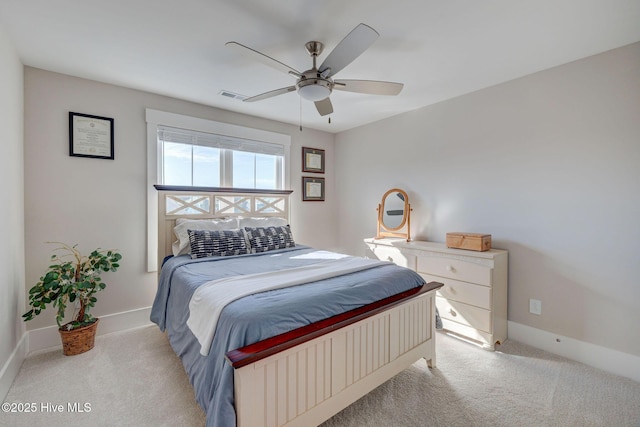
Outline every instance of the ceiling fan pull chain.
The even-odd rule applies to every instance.
[[[302,132],[302,99],[300,96],[299,101],[299,131]]]

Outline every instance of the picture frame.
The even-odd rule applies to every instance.
[[[302,172],[311,173],[325,173],[325,150],[307,147],[302,147]]]
[[[98,116],[74,112],[69,112],[69,156],[114,160],[114,119],[112,118]]]
[[[325,201],[325,178],[313,177],[302,177],[302,201]]]

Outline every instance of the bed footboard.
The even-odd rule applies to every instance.
[[[435,290],[443,285],[433,282],[424,287],[415,297],[405,298],[372,314],[358,317],[354,320],[315,337],[258,360],[238,363],[235,370],[235,402],[238,427],[275,426],[305,426],[318,425],[400,372],[421,358],[425,358],[430,368],[435,366]]]

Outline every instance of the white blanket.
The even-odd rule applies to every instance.
[[[226,305],[245,296],[270,290],[322,280],[371,268],[384,263],[378,260],[355,257],[343,257],[301,267],[277,271],[229,277],[211,281],[204,284],[195,291],[189,303],[189,316],[187,324],[190,329],[201,345],[200,354],[208,355],[213,339],[218,319],[221,312]]]

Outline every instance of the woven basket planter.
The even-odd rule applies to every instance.
[[[67,356],[80,354],[90,350],[94,347],[94,343],[99,319],[96,319],[96,321],[90,325],[67,331],[64,324],[59,330],[61,337],[63,348],[63,354]]]

